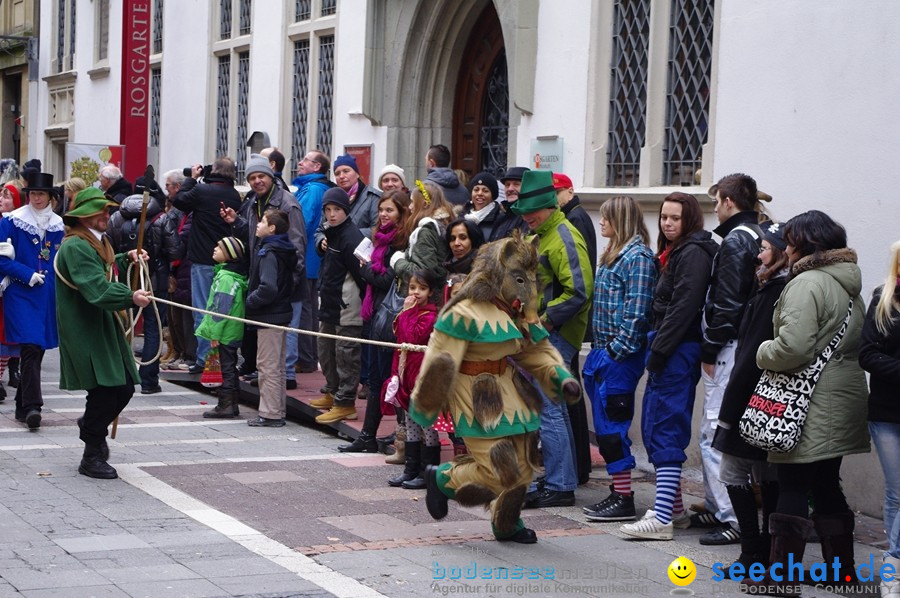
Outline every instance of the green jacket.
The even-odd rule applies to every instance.
[[[405,297],[407,291],[409,279],[417,269],[427,269],[435,273],[439,279],[445,279],[447,271],[443,264],[449,260],[449,247],[444,237],[445,225],[431,217],[424,217],[410,236],[409,245],[406,251],[395,253],[391,260],[391,265],[400,280],[399,292]]]
[[[73,289],[60,279],[56,282],[56,306],[59,336],[60,360],[60,388],[68,390],[91,389],[101,386],[117,386],[140,383],[130,345],[126,340],[121,324],[116,321],[115,311],[133,308],[132,291],[124,284],[107,280],[105,264],[89,243],[79,237],[66,237],[62,243],[57,256],[56,266],[63,277],[78,289]],[[126,266],[124,254],[116,257],[118,269],[123,272]]]
[[[865,314],[865,305],[861,296],[861,275],[853,249],[839,249],[805,257],[797,261],[792,268],[794,278],[789,281],[777,302],[773,317],[775,340],[762,342],[757,352],[758,367],[779,371],[795,372],[807,367],[832,340],[846,316],[850,299],[853,298],[853,312],[848,328],[835,353],[824,368],[811,397],[807,416],[798,445],[790,453],[769,453],[769,461],[777,463],[810,463],[850,454],[868,452],[867,413],[868,390],[864,373],[858,362],[858,350]]]
[[[573,348],[580,349],[587,327],[593,289],[593,276],[587,246],[581,234],[566,218],[562,211],[557,209],[533,232],[539,237],[539,285],[543,291],[541,303],[541,318],[550,323]]]
[[[217,264],[214,269],[214,275],[206,310],[220,314],[243,318],[245,314],[245,300],[248,283],[247,277],[226,268],[226,264]],[[242,340],[244,332],[244,324],[237,321],[205,314],[196,332],[200,337],[227,345],[232,345]]]

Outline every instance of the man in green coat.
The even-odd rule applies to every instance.
[[[76,195],[74,206],[63,218],[68,229],[59,251],[55,265],[58,282],[56,286],[56,306],[60,346],[61,390],[87,389],[85,413],[78,421],[81,439],[85,444],[84,454],[78,469],[80,474],[99,479],[117,479],[117,471],[107,463],[109,451],[106,441],[108,427],[129,402],[140,379],[117,311],[127,310],[135,306],[146,307],[150,302],[150,292],[141,290],[133,291],[124,284],[116,282],[116,271],[126,269],[125,254],[115,255],[109,241],[104,234],[109,220],[108,206],[113,204],[97,188],[87,188]],[[127,257],[135,262],[136,254],[133,249]]]

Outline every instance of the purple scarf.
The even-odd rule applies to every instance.
[[[386,226],[379,226],[379,230],[375,233],[374,248],[371,258],[370,267],[375,274],[384,274],[388,268],[384,265],[384,258],[390,248],[392,242],[398,231],[395,223],[389,222]],[[375,311],[373,285],[367,285],[361,308],[361,316],[365,322],[371,319]]]

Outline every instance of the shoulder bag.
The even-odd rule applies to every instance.
[[[402,309],[405,299],[399,292],[399,281],[395,277],[383,301],[377,308],[371,322],[371,330],[372,340],[387,342],[396,342],[396,339],[393,328],[394,321]]]
[[[797,373],[789,373],[764,370],[739,421],[740,436],[750,445],[770,452],[783,453],[792,451],[799,441],[809,408],[809,402],[821,374],[847,330],[852,313],[853,298],[851,297],[846,317],[835,336],[810,365]]]

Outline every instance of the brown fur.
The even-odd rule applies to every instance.
[[[494,375],[483,373],[474,378],[471,389],[473,401],[473,413],[476,420],[487,430],[493,429],[500,423],[503,409],[503,403],[500,388]]]
[[[533,411],[540,412],[543,407],[543,403],[541,397],[532,383],[530,383],[517,369],[513,375],[513,383],[518,393],[529,408]]]
[[[528,432],[526,440],[526,459],[528,463],[534,471],[543,467],[542,459],[542,455],[538,447],[539,434],[536,432]]]
[[[503,536],[511,534],[514,530],[518,521],[524,501],[527,490],[527,485],[523,484],[501,493],[494,504],[492,522],[497,533]]]
[[[509,438],[499,439],[491,448],[489,455],[491,464],[501,484],[505,487],[509,487],[516,483],[520,476],[520,470],[515,445]]]
[[[419,410],[425,413],[434,413],[445,408],[449,401],[450,390],[453,386],[453,379],[456,372],[456,367],[450,354],[445,351],[435,356],[430,362],[424,362],[411,399],[416,403]]]
[[[496,494],[488,488],[479,484],[473,483],[468,483],[463,485],[455,491],[455,500],[462,506],[468,507],[477,506],[484,506],[485,509],[489,508],[491,502],[497,498]]]
[[[452,461],[455,465],[463,465],[476,462],[473,456],[469,454],[462,454],[454,457]]]
[[[792,267],[792,272],[795,276],[803,272],[833,264],[844,263],[857,263],[857,255],[854,249],[847,248],[817,252],[803,257],[796,261]]]

